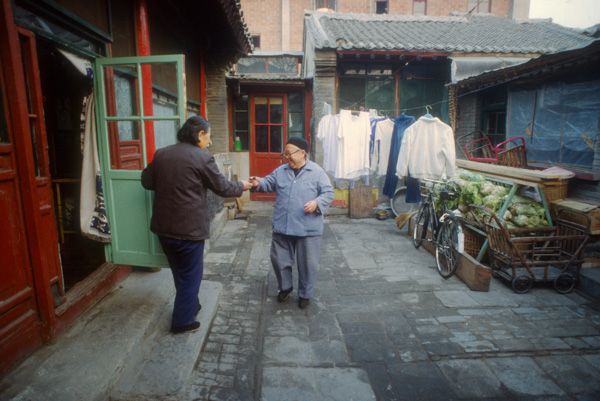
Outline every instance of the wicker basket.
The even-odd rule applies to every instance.
[[[557,200],[566,198],[567,196],[568,184],[568,180],[559,180],[561,181],[556,181],[545,183],[542,187],[547,204],[550,205],[550,203]]]
[[[484,243],[487,238],[479,233],[466,226],[463,225],[464,239],[464,251],[472,257],[476,259]],[[484,264],[488,264],[489,260],[488,256],[489,250],[487,250],[483,257],[481,261]]]

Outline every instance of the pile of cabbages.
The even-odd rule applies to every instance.
[[[507,200],[510,191],[510,187],[506,187],[487,180],[483,175],[462,169],[457,169],[455,175],[449,180],[456,182],[459,188],[460,194],[457,205],[450,205],[460,210],[463,215],[467,214],[470,204],[482,205],[487,207],[497,214]],[[508,228],[525,227],[539,227],[548,226],[545,209],[542,203],[534,198],[538,194],[534,192],[532,197],[524,196],[532,193],[525,190],[513,196],[505,213],[501,217],[507,224]],[[481,210],[475,210],[479,214]]]

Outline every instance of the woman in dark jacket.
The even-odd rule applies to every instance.
[[[197,330],[201,324],[195,319],[201,308],[198,297],[203,271],[204,240],[210,237],[210,222],[207,203],[207,188],[222,197],[238,197],[251,186],[247,181],[236,182],[228,181],[220,172],[214,158],[206,149],[210,141],[210,124],[201,116],[190,117],[176,135],[179,143],[157,150],[152,161],[142,172],[141,180],[144,188],[155,191],[155,195],[150,230],[158,236],[171,268],[176,289],[176,294],[171,327],[171,332],[180,333]]]

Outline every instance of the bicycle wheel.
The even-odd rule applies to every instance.
[[[429,222],[429,208],[424,206],[424,204],[421,204],[417,216],[413,233],[413,242],[414,246],[418,249],[421,245],[426,236]]]
[[[461,258],[459,238],[460,232],[461,232],[458,220],[453,216],[447,216],[444,220],[439,232],[436,247],[436,261],[439,274],[444,278],[447,279],[454,275],[458,267]]]

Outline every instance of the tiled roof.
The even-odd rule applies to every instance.
[[[539,20],[517,21],[489,14],[455,14],[445,17],[394,15],[355,14],[327,12],[306,12],[305,17],[305,24],[313,39],[313,46],[318,49],[429,52],[466,53],[540,53],[545,54],[585,46],[593,39],[578,31],[554,24],[547,20]]]

